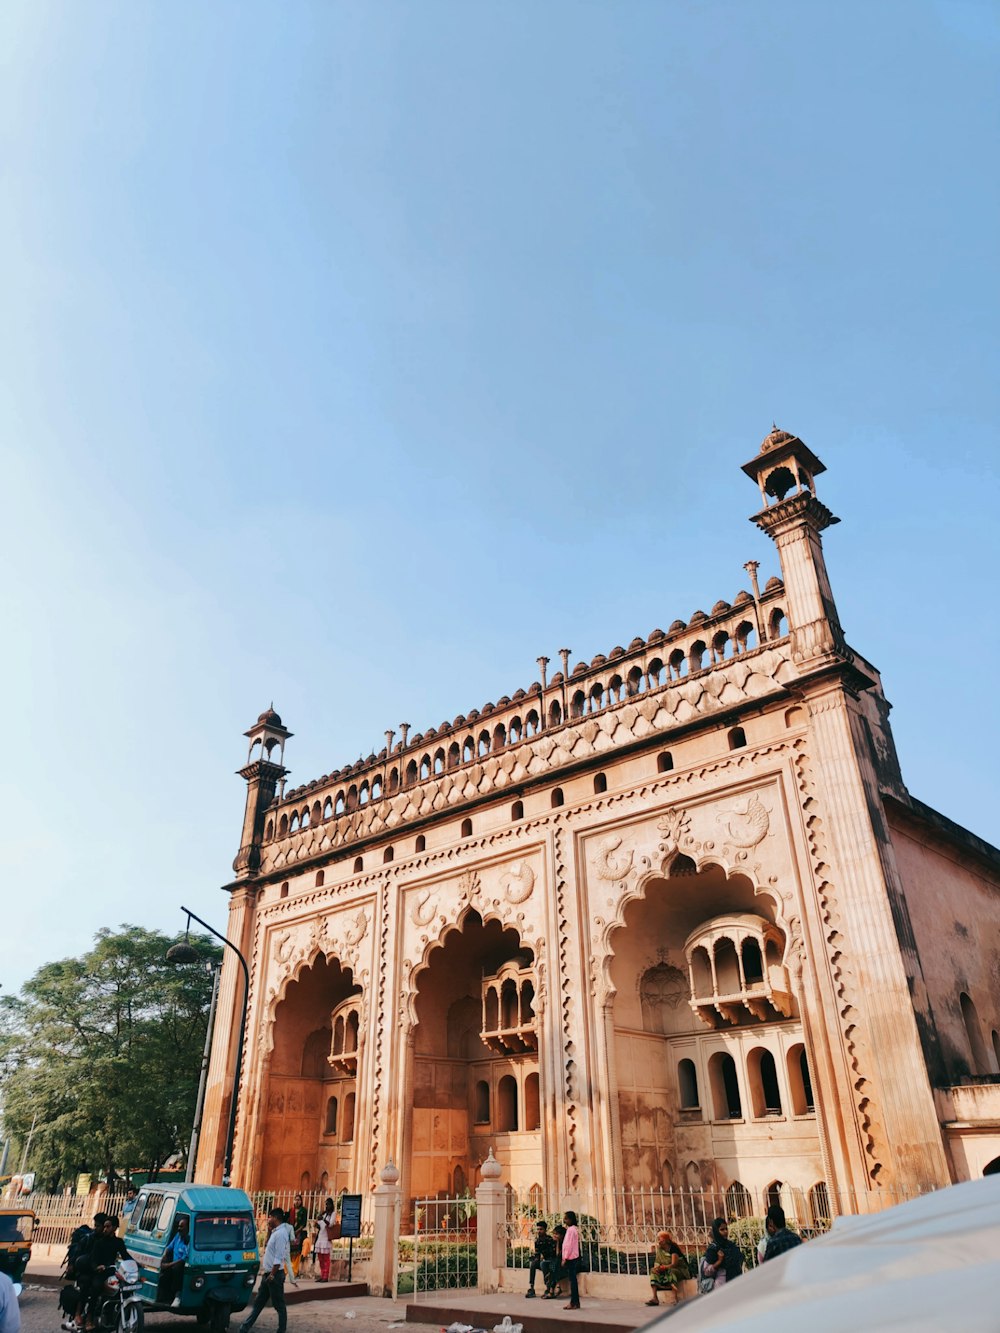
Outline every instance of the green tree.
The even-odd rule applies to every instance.
[[[155,1174],[172,1154],[186,1150],[192,1123],[212,986],[211,965],[219,960],[221,947],[207,936],[191,936],[206,965],[174,966],[164,959],[173,940],[162,933],[124,924],[117,932],[99,931],[93,949],[83,957],[46,964],[25,984],[19,997],[5,997],[0,1018],[0,1088],[6,1133],[23,1143],[35,1119],[29,1164],[47,1183],[72,1178],[82,1170],[112,1180],[135,1168]]]

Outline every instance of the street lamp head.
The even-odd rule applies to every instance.
[[[199,953],[187,940],[179,942],[170,947],[166,954],[167,961],[176,964],[186,964],[199,961],[200,957]]]

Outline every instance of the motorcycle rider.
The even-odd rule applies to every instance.
[[[111,1215],[104,1218],[100,1231],[96,1231],[80,1264],[86,1285],[81,1284],[84,1298],[75,1324],[78,1330],[84,1327],[84,1317],[86,1314],[86,1329],[91,1330],[97,1325],[104,1286],[109,1271],[113,1270],[118,1258],[132,1258],[124,1243],[117,1235],[119,1217]]]

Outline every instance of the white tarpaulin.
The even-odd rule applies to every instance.
[[[868,1330],[974,1333],[1000,1333],[1000,1175],[952,1186],[872,1215],[847,1219],[826,1235],[808,1242],[671,1313],[663,1322],[664,1333],[695,1333],[702,1330],[730,1330],[734,1333],[864,1333]],[[659,1329],[660,1321],[646,1327]]]

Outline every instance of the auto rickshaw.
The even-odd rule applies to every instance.
[[[249,1303],[260,1262],[253,1206],[247,1194],[238,1189],[182,1183],[152,1183],[142,1186],[129,1217],[125,1238],[126,1248],[139,1265],[143,1308],[150,1311],[170,1310],[171,1314],[195,1316],[200,1324],[209,1324],[214,1333],[222,1333],[228,1327],[231,1314],[243,1310]],[[165,1290],[161,1267],[165,1250],[176,1233],[181,1216],[188,1217],[189,1252],[176,1298]]]
[[[31,1243],[36,1217],[33,1211],[22,1208],[1,1208],[0,1213],[0,1271],[6,1273],[15,1284],[20,1284],[31,1253]]]

